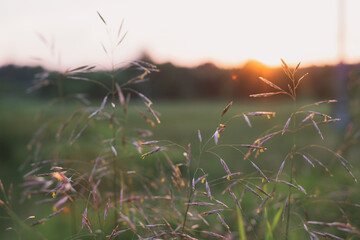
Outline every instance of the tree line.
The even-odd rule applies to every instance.
[[[287,78],[280,67],[272,68],[255,61],[249,61],[241,67],[227,69],[218,67],[211,63],[207,63],[191,68],[175,66],[171,63],[155,64],[158,70],[148,75],[149,81],[135,86],[136,89],[153,99],[245,99],[251,94],[274,90],[257,79],[261,76],[268,79],[284,89],[288,89],[285,79]],[[0,68],[0,96],[15,95],[24,94],[33,84],[34,79],[42,74],[46,81],[46,86],[32,93],[40,98],[53,96],[54,93],[58,92],[58,87],[56,79],[60,79],[62,88],[64,92],[75,94],[85,92],[88,94],[87,98],[102,98],[104,94],[97,85],[90,82],[86,83],[69,78],[58,72],[49,72],[40,66],[35,67],[8,65]],[[298,77],[308,72],[303,85],[299,90],[300,96],[319,98],[332,98],[335,96],[336,66],[330,65],[324,66],[313,66],[302,68],[298,71]],[[139,73],[138,69],[131,67],[116,70],[112,73],[102,70],[91,69],[93,70],[86,74],[86,78],[105,83],[110,80],[112,75],[124,83],[135,76]],[[347,65],[348,73],[348,78],[350,82],[357,81],[360,77],[360,64]],[[150,58],[141,59],[152,63]]]

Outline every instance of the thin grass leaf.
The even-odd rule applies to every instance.
[[[117,91],[119,99],[119,101],[123,108],[124,113],[126,114],[127,112],[127,104],[126,104],[124,96],[120,87],[118,83],[116,82],[115,84]]]
[[[242,147],[244,147],[254,149],[258,149],[267,150],[267,148],[256,145],[242,144],[239,145]]]
[[[236,208],[236,211],[238,223],[238,229],[240,237],[241,240],[247,240],[245,227],[245,223],[243,219],[242,213],[240,208]]]
[[[26,178],[35,173],[39,171],[42,167],[38,167],[34,169],[33,169],[24,175],[23,178]],[[3,187],[0,179],[0,185],[2,192],[3,190],[4,192]]]
[[[84,222],[84,223],[87,228],[92,235],[93,233],[93,232],[91,228],[91,224],[87,217],[83,215],[82,215]]]
[[[179,236],[184,239],[195,240],[199,240],[195,238],[190,236],[187,234],[176,232],[172,232],[171,235]]]
[[[108,98],[108,95],[106,95],[103,100],[100,107],[99,108],[99,109],[94,112],[88,117],[89,119],[101,112],[104,108]]]
[[[194,202],[190,203],[185,203],[185,205],[194,206],[212,206],[216,205],[214,203],[200,202]]]
[[[286,92],[284,90],[275,84],[264,78],[263,77],[259,77],[259,79],[263,81],[265,83],[272,87],[281,91]]]
[[[73,144],[82,134],[87,128],[88,126],[88,124],[85,124],[85,125],[78,133],[70,142],[70,145],[74,145]]]
[[[225,207],[225,208],[229,208],[227,205],[220,201],[216,199],[214,199],[217,203]]]
[[[316,114],[313,112],[310,114],[302,120],[302,124],[303,123],[312,118],[314,118],[312,117]]]
[[[264,199],[253,189],[246,184],[245,187],[246,188],[256,196],[262,200]]]
[[[326,114],[314,111],[308,111],[309,113],[313,113],[317,115],[319,115],[325,117],[325,119],[330,119],[328,120],[332,119],[332,117]]]
[[[141,112],[139,112],[142,117],[144,118],[147,123],[149,123],[150,126],[153,127],[155,126],[155,123],[148,117],[143,113]]]
[[[315,106],[322,104],[327,103],[325,104],[330,103],[336,103],[339,101],[335,99],[330,99],[332,100],[325,100],[314,103],[314,105],[317,105]]]
[[[221,178],[226,179],[224,178],[229,179],[235,176],[237,176],[243,174],[242,172],[236,172],[234,173],[229,174],[231,175],[226,175]]]
[[[324,170],[326,172],[332,177],[333,175],[325,165],[317,159],[315,158],[312,159],[315,160]]]
[[[152,101],[144,95],[142,93],[136,92],[146,103],[146,105],[150,107],[152,105]]]
[[[339,159],[343,162],[349,164],[349,162],[343,157],[338,153],[333,151],[329,149],[330,151],[331,152]]]
[[[283,183],[293,188],[298,189],[296,186],[291,183],[281,180],[278,180],[278,182]]]
[[[153,145],[158,143],[160,141],[154,140],[151,141],[141,142],[140,141],[140,145],[144,146],[145,145]]]
[[[68,72],[68,73],[75,72],[81,70],[87,69],[89,66],[90,65],[84,65],[73,69],[69,71]]]
[[[61,213],[62,211],[63,213],[64,208],[64,207],[60,209],[51,214],[44,218],[43,218],[36,222],[31,224],[31,226],[35,226],[36,225],[45,223],[46,221],[55,216]]]
[[[233,183],[228,186],[222,191],[222,195],[223,195],[228,191],[232,189],[232,187],[233,187],[239,183],[239,181],[234,181]]]
[[[217,216],[221,222],[223,226],[227,229],[229,233],[231,233],[230,229],[228,225],[224,220],[219,213],[215,213],[217,214]]]
[[[298,87],[300,83],[308,74],[309,73],[305,73],[304,75],[299,78],[297,83],[296,86],[297,87]]]
[[[122,19],[122,20],[117,33],[117,38],[119,38],[122,31],[122,28],[124,23],[124,19]]]
[[[282,221],[286,220],[285,219],[286,212],[288,211],[288,207],[289,197],[286,198],[286,199],[282,213]]]
[[[155,149],[151,151],[141,155],[141,158],[144,159],[148,156],[159,151],[165,149],[162,147],[159,147],[155,148]]]
[[[191,156],[191,145],[189,142],[188,146],[187,157],[187,161],[186,166],[189,167],[190,166]]]
[[[114,155],[117,156],[118,155],[116,150],[114,146],[111,146],[110,148]]]
[[[200,215],[197,216],[208,226],[210,225],[206,220],[205,218],[204,218]]]
[[[6,194],[4,186],[0,178],[0,188],[4,196],[6,196]],[[30,175],[33,173],[29,174]]]
[[[306,191],[301,185],[297,184],[297,188],[301,191],[306,195],[307,195],[307,192]]]
[[[130,220],[131,219],[122,213],[120,213],[122,218],[129,226],[133,231],[136,231],[136,227],[134,223]],[[145,219],[148,225],[149,225],[149,223],[147,219]]]
[[[315,166],[307,156],[303,154],[301,154],[304,159],[313,167],[315,167]]]
[[[281,174],[286,161],[286,158],[282,163],[279,169],[276,177],[276,181],[278,181],[280,174]]]
[[[127,34],[127,33],[126,31],[120,40],[119,40],[116,46],[118,46],[122,43],[125,38]]]
[[[287,70],[289,70],[289,68],[283,59],[282,58],[280,59],[282,63]]]
[[[223,240],[227,239],[223,236],[216,233],[211,232],[207,231],[202,231],[200,232],[206,234],[215,238],[221,239],[225,239]]]
[[[357,179],[349,169],[343,161],[340,161],[341,164],[351,176],[354,180],[356,183],[357,181]]]
[[[159,118],[153,109],[149,106],[147,106],[149,110],[152,114],[158,123],[159,125],[161,123]]]
[[[104,211],[104,221],[105,221],[107,217],[110,204],[110,199],[109,197]]]
[[[283,131],[282,129],[282,134],[283,136],[286,131],[290,123],[292,116],[292,114],[288,119],[285,125],[284,126]]]
[[[318,240],[320,239],[316,236],[318,235],[313,234],[315,233],[309,232],[311,239],[312,240]]]
[[[123,196],[123,188],[121,188],[120,193],[119,207],[120,211],[122,210]]]
[[[61,134],[69,124],[74,118],[75,116],[79,114],[79,113],[77,110],[75,113],[71,114],[69,118],[60,126],[57,133],[56,134],[56,138],[59,139],[61,135]]]
[[[250,160],[249,160],[252,165],[264,178],[268,183],[269,181],[269,180],[265,175],[260,169],[257,165]]]
[[[270,222],[269,221],[267,208],[264,208],[265,222],[266,227],[266,231],[265,240],[273,240],[273,233]]]
[[[100,18],[105,25],[107,25],[106,21],[105,20],[99,12],[97,10],[97,13]]]
[[[108,54],[108,52],[106,48],[102,42],[101,45],[105,53]]]
[[[276,213],[273,219],[271,226],[272,231],[274,231],[278,223],[281,218],[282,213],[284,205],[281,205],[281,206],[277,212]]]
[[[56,211],[57,211],[58,208],[62,205],[69,199],[70,199],[69,196],[66,196],[62,198],[53,205],[53,210]]]
[[[83,229],[83,227],[84,227],[86,223],[85,224],[85,220],[86,219],[82,218],[82,224],[81,229]],[[87,207],[86,207],[83,214],[81,215],[87,217]]]
[[[106,85],[99,81],[93,80],[85,77],[71,76],[70,75],[66,77],[70,79],[84,81],[94,83],[100,86],[101,86],[108,91],[110,91],[110,90]]]
[[[317,102],[310,104],[305,105],[299,108],[299,110],[300,110],[307,107],[311,106],[315,106],[313,105],[317,106],[321,104],[334,103],[338,102],[338,100],[333,100],[334,99],[330,100],[325,100]]]
[[[198,132],[198,137],[200,144],[202,142],[202,138],[200,130],[196,131]]]
[[[268,197],[271,197],[271,195],[263,190],[262,188],[257,185],[254,186],[262,193]]]
[[[257,146],[261,146],[269,140],[274,136],[280,133],[282,131],[276,131],[278,132],[274,132],[266,135],[266,136],[259,138],[254,141],[254,145],[256,142]]]
[[[258,111],[254,112],[250,112],[246,113],[246,115],[255,116],[273,116],[273,118],[276,114],[276,112],[261,111]]]
[[[256,98],[265,97],[269,97],[274,95],[283,94],[289,94],[283,91],[280,92],[270,92],[262,93],[252,94],[248,96],[251,97]]]
[[[97,166],[99,162],[101,159],[99,158],[98,157],[95,161],[95,162],[90,175],[89,178],[89,180],[87,181],[91,182]]]
[[[204,175],[200,177],[195,180],[195,184],[196,184],[201,181],[202,183],[206,180],[204,179],[209,175],[207,174]]]
[[[281,59],[282,64],[282,68],[284,72],[288,77],[290,79],[292,79],[292,75],[290,69],[283,59]]]
[[[111,240],[115,235],[117,228],[118,230],[118,224],[113,230],[111,234],[108,238],[108,240]]]
[[[351,230],[353,229],[353,225],[352,227],[351,225],[347,223],[335,222],[328,222],[312,221],[308,221],[307,224],[323,226],[338,228],[347,228]]]
[[[312,120],[313,125],[314,125],[318,132],[318,133],[322,139],[323,141],[324,139],[324,138],[319,128],[314,120]]]
[[[242,209],[241,205],[234,192],[233,191],[232,192],[230,188],[229,190],[228,190],[230,194],[236,203],[240,210],[241,209]]]
[[[213,198],[211,194],[210,188],[208,182],[209,181],[205,181],[206,192],[207,192],[209,198],[212,199]]]
[[[220,158],[220,161],[223,167],[228,175],[228,180],[230,180],[231,171],[229,169],[226,163],[223,159]]]
[[[311,233],[312,233],[319,236],[323,237],[327,239],[343,240],[344,240],[344,239],[335,235],[325,232],[311,231]]]
[[[223,110],[221,116],[222,118],[224,116],[232,105],[233,103],[233,101],[231,101]]]
[[[251,128],[252,126],[250,121],[246,114],[243,114],[243,116],[248,126]]]
[[[216,145],[218,144],[218,140],[220,135],[218,129],[217,129],[214,134],[213,137],[214,137],[214,141]]]
[[[224,209],[214,209],[216,210],[207,211],[199,214],[202,216],[205,216],[218,213],[224,211]]]

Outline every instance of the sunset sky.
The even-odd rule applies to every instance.
[[[295,64],[300,61],[305,65],[316,64],[332,64],[338,61],[338,0],[213,0],[184,0],[180,1],[162,0],[79,0],[73,1],[31,0],[16,0],[8,1],[2,0],[0,4],[0,65],[12,63],[18,64],[35,65],[41,64],[47,67],[63,70],[85,64],[92,64],[106,68],[110,66],[111,62],[104,52],[101,43],[109,50],[109,38],[114,42],[120,23],[124,20],[123,33],[128,32],[124,40],[115,51],[114,63],[125,63],[135,59],[143,52],[149,53],[157,63],[170,61],[183,66],[193,66],[210,61],[222,67],[238,66],[251,59],[270,65],[278,65],[281,57],[291,64]],[[342,0],[346,2],[345,54],[347,62],[360,62],[360,0]],[[97,11],[103,16],[110,30],[108,34],[106,27],[98,16]],[[40,39],[39,34],[46,39],[47,45]],[[50,49],[54,49],[53,54]]]

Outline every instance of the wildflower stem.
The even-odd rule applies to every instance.
[[[285,239],[288,240],[289,238],[289,231],[291,216],[291,204],[292,190],[290,186],[289,185],[288,198],[288,204],[286,225]],[[290,183],[292,183],[293,177],[292,169],[293,167],[293,160],[294,159],[290,158],[290,179]]]
[[[113,159],[113,183],[114,203],[114,207],[115,205],[114,214],[114,226],[116,227],[118,216],[118,200],[117,177],[117,156],[114,156]],[[112,68],[111,81],[112,81],[111,88],[111,93],[112,103],[116,102],[115,101],[115,88],[114,69],[114,64],[112,64]],[[112,116],[111,121],[110,123],[113,129],[112,133],[113,135],[112,136],[113,140],[114,138],[113,147],[116,148],[116,142],[117,144],[116,137],[116,130],[114,126],[112,126],[115,113],[115,109],[114,107],[112,111]]]
[[[296,150],[296,130],[295,132],[296,126],[296,111],[297,107],[296,100],[296,90],[294,87],[293,110],[293,114],[292,112],[293,117],[292,122],[293,120],[293,129],[294,131],[292,135],[292,148],[290,158],[290,182],[292,185],[293,181],[293,158],[295,154]],[[288,240],[289,238],[289,231],[291,216],[291,204],[292,190],[290,186],[289,185],[288,198],[288,204],[287,215],[286,226],[285,239]]]
[[[189,209],[190,205],[189,203],[191,202],[192,193],[193,191],[191,189],[191,179],[190,164],[187,169],[188,178],[187,189],[187,196],[188,200],[184,216],[183,224],[182,228],[182,232],[183,234],[186,222]]]

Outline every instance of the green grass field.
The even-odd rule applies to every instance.
[[[244,176],[257,177],[258,173],[247,161],[243,161],[247,148],[234,149],[238,144],[252,144],[258,137],[266,135],[266,131],[274,126],[281,130],[293,109],[293,104],[278,102],[247,102],[236,101],[219,123],[221,112],[228,102],[208,101],[159,101],[152,104],[153,109],[159,112],[161,123],[151,127],[138,112],[144,112],[144,103],[134,103],[130,105],[127,119],[120,112],[116,117],[125,127],[117,132],[121,136],[125,136],[126,145],[118,143],[117,151],[122,161],[120,165],[129,171],[134,169],[145,178],[156,176],[159,171],[159,155],[155,154],[143,159],[132,144],[133,138],[137,137],[137,129],[150,129],[154,135],[142,139],[147,141],[159,139],[159,146],[165,146],[173,162],[178,163],[186,163],[186,157],[182,156],[190,142],[193,165],[192,172],[198,166],[208,173],[212,191],[219,194],[224,188],[225,181],[220,178],[226,174],[216,155],[224,159],[233,172],[243,172]],[[57,104],[50,105],[46,102],[30,99],[3,99],[0,108],[0,144],[1,148],[0,177],[6,189],[12,183],[14,184],[13,205],[16,213],[24,219],[30,215],[39,216],[51,213],[51,205],[31,205],[30,202],[38,200],[37,196],[19,205],[18,200],[22,198],[20,184],[24,181],[22,176],[30,170],[29,165],[22,165],[30,158],[39,160],[55,159],[80,172],[91,171],[93,164],[87,159],[95,159],[101,150],[108,147],[105,140],[113,137],[113,130],[108,121],[89,122],[86,130],[73,144],[69,144],[69,137],[76,123],[70,123],[57,141],[56,132],[69,116],[77,110],[76,104]],[[339,164],[334,156],[325,151],[313,151],[317,158],[322,161],[333,175],[331,178],[318,164],[314,169],[297,155],[293,166],[296,182],[306,189],[308,195],[300,197],[303,205],[297,207],[293,217],[291,239],[304,239],[301,223],[302,219],[322,216],[321,221],[342,222],[340,210],[337,209],[337,205],[341,207],[355,226],[360,226],[359,210],[353,206],[360,197],[357,186],[344,168]],[[259,154],[258,158],[250,157],[269,177],[274,178],[286,154],[292,149],[292,134],[285,133],[270,140],[265,146],[267,150]],[[77,233],[76,226],[80,225],[84,202],[73,205],[79,216],[74,217],[63,214],[46,222],[44,226],[34,227],[50,239],[63,239],[74,234],[79,237],[83,233],[86,240],[86,230]],[[319,126],[326,140],[322,140],[314,126],[308,126],[296,135],[296,144],[298,148],[311,144],[321,144],[337,152],[344,141],[344,134],[337,131],[333,124]],[[258,226],[260,216],[253,213],[261,201],[253,196],[248,196],[243,199],[244,219],[248,224],[246,230],[250,239],[263,239],[265,226]],[[2,231],[12,225],[4,211],[0,209],[0,223],[2,239],[15,239],[16,233],[12,230]],[[235,115],[255,111],[275,111],[277,116],[269,118],[263,117],[249,117],[253,127],[249,127],[243,117],[231,118]],[[342,154],[352,165],[355,176],[359,176],[358,147],[354,146]],[[45,125],[44,142],[27,147],[35,132]],[[214,133],[220,123],[227,125],[218,142],[215,146],[214,139],[210,139],[207,145],[205,143]],[[317,106],[316,111],[332,115],[330,104]],[[274,217],[281,204],[273,202],[274,209],[267,209],[269,218]],[[224,214],[227,219],[236,218],[236,212],[228,211]],[[221,228],[214,217],[209,219],[216,229]],[[229,222],[230,228],[237,232],[236,222]],[[298,101],[298,106],[312,102],[309,100]],[[200,130],[203,141],[201,146],[198,137],[198,130]],[[231,204],[231,198],[227,197],[224,202]],[[279,186],[285,193],[288,186]],[[200,149],[205,145],[204,149],[200,156]],[[284,180],[287,176],[284,169]],[[285,196],[279,196],[283,201]],[[286,172],[290,171],[286,165]],[[201,157],[201,163],[197,163]]]

